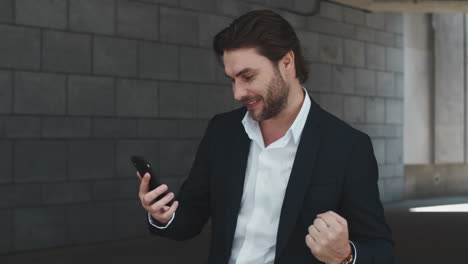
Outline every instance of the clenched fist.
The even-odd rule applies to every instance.
[[[348,229],[346,220],[334,212],[329,210],[328,212],[317,215],[317,217],[314,221],[313,225],[309,226],[305,240],[313,255],[320,261],[331,264],[338,264],[343,262],[352,252],[351,245],[350,247]]]

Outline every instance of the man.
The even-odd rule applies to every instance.
[[[230,112],[217,115],[211,120],[199,147],[190,175],[181,188],[177,201],[170,206],[165,205],[175,196],[171,193],[156,202],[151,203],[168,188],[165,184],[148,193],[149,174],[142,178],[139,195],[142,205],[148,212],[150,231],[154,234],[179,240],[191,238],[199,233],[210,217],[212,221],[212,234],[209,263],[327,263],[331,264],[350,263],[393,263],[393,246],[389,228],[386,224],[377,186],[378,174],[377,165],[369,137],[320,108],[301,85],[306,81],[308,72],[298,39],[291,25],[280,16],[271,11],[251,11],[238,18],[229,26],[216,35],[213,44],[216,54],[223,61],[226,75],[231,81],[235,99],[243,103],[244,107]]]

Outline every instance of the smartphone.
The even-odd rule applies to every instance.
[[[140,156],[131,156],[131,161],[139,173],[142,178],[146,173],[150,174],[149,188],[148,192],[153,190],[161,184],[160,182],[154,173],[151,166],[147,160]],[[165,196],[169,193],[169,190],[166,190],[165,192],[158,197],[152,202],[155,202],[159,200]],[[165,205],[170,206],[171,206],[175,198],[173,198],[170,202]]]

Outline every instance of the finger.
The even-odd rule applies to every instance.
[[[148,189],[149,179],[150,177],[148,173],[144,175],[140,184],[139,195],[141,200],[145,194],[146,195],[148,193]]]
[[[314,240],[315,241],[320,239],[321,235],[320,233],[314,225],[312,225],[308,227],[309,234]]]
[[[153,190],[147,193],[144,198],[146,203],[150,204],[151,203],[156,199],[162,194],[166,191],[168,190],[168,186],[164,184],[162,184]]]
[[[309,234],[307,236],[306,234],[305,241],[307,246],[311,249],[313,249],[315,246],[316,242],[314,238]]]
[[[163,214],[163,217],[167,218],[165,219],[170,219],[178,207],[178,201],[174,201],[170,208]]]
[[[329,228],[336,230],[342,229],[341,228],[342,225],[333,214],[326,213],[324,214],[318,215],[317,217],[325,222]]]
[[[313,224],[319,232],[326,232],[329,228],[327,224],[320,218],[316,218],[314,221],[314,224]]]
[[[160,211],[168,202],[174,198],[174,194],[171,192],[166,195],[158,201],[151,205],[151,209],[155,211]]]
[[[319,214],[319,216],[326,215],[330,215],[334,217],[338,223],[343,224],[341,225],[346,225],[347,223],[346,219],[345,219],[335,212],[333,211],[328,211],[328,212],[321,214]]]
[[[136,171],[136,174],[139,179],[142,180],[142,178],[139,173],[140,172]]]

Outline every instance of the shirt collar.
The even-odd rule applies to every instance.
[[[292,133],[293,139],[295,144],[298,144],[304,127],[306,122],[307,118],[311,105],[311,101],[308,94],[307,90],[302,86],[304,93],[304,100],[300,110],[293,123],[285,134]],[[254,132],[260,130],[259,126],[258,121],[252,119],[248,111],[247,111],[242,121],[242,123],[247,134],[251,140],[259,140],[259,142],[263,142],[263,140],[259,134]]]

